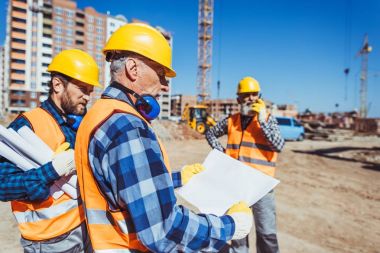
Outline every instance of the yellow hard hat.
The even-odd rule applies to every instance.
[[[110,51],[128,51],[136,53],[156,62],[165,67],[165,75],[168,77],[175,77],[176,73],[172,68],[172,51],[170,45],[161,32],[148,25],[140,23],[130,23],[122,26],[111,35],[102,52],[106,55]]]
[[[237,90],[237,94],[246,93],[260,92],[260,86],[258,81],[251,77],[243,77],[245,78],[241,79],[238,85]]]
[[[57,54],[49,65],[47,69],[48,72],[57,72],[87,84],[99,87],[103,87],[99,83],[99,70],[97,65],[95,61],[92,56],[85,52],[81,50],[77,49],[67,49],[69,50],[64,50]]]

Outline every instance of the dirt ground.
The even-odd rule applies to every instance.
[[[282,182],[275,188],[276,196],[278,227],[278,234],[281,252],[290,253],[351,252],[380,253],[380,139],[375,137],[355,137],[350,140],[335,142],[319,141],[287,142],[284,152],[280,153],[276,177]],[[165,141],[166,146],[173,168],[179,168],[185,164],[203,161],[209,151],[208,144],[203,140],[179,140],[175,141]],[[2,216],[0,223],[0,236],[1,252],[13,253],[22,252],[19,243],[19,234],[10,210],[8,203],[0,203],[0,212]],[[250,245],[254,245],[254,233],[250,233]],[[252,246],[251,252],[255,252]]]

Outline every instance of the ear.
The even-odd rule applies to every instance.
[[[65,89],[64,83],[63,83],[61,79],[57,77],[53,77],[52,80],[52,88],[54,93],[59,94],[63,93]]]
[[[128,57],[125,64],[125,71],[128,78],[132,81],[136,81],[136,80],[138,76],[138,66],[137,62],[134,58],[130,58]]]
[[[239,96],[238,94],[237,99],[238,104],[241,104],[243,101],[240,95]]]

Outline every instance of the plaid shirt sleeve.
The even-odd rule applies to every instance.
[[[140,119],[132,115],[117,113],[108,118],[95,133],[90,142],[89,151],[89,158],[94,175],[102,191],[106,196],[111,208],[127,210],[133,222],[133,226],[141,242],[153,252],[197,252],[201,250],[217,252],[231,239],[235,229],[233,219],[229,216],[217,216],[193,213],[183,206],[177,205],[172,180],[164,163],[159,144],[153,131]]]
[[[177,172],[172,172],[171,176],[173,183],[173,187],[176,188],[181,187],[182,185],[181,175],[180,171],[175,171]]]
[[[8,161],[4,158],[1,158],[0,163],[0,200],[3,201],[19,200],[36,201],[46,199],[49,195],[49,188],[51,183],[59,178],[53,167],[51,162],[48,163],[38,168],[32,169],[28,171],[24,171]],[[8,126],[16,131],[23,126],[31,127],[28,121],[24,117],[19,117]]]
[[[272,149],[277,152],[281,152],[285,144],[285,142],[282,136],[281,135],[276,118],[271,115],[270,115],[267,121],[259,121],[259,123],[266,138]]]
[[[225,152],[225,149],[221,144],[218,139],[220,137],[228,133],[228,117],[220,121],[213,127],[208,129],[205,134],[205,137],[211,147],[220,151]]]

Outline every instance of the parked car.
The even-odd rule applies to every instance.
[[[304,128],[299,121],[292,117],[276,117],[276,119],[279,125],[280,131],[282,135],[285,140],[294,140],[301,141],[304,139],[305,133]]]

